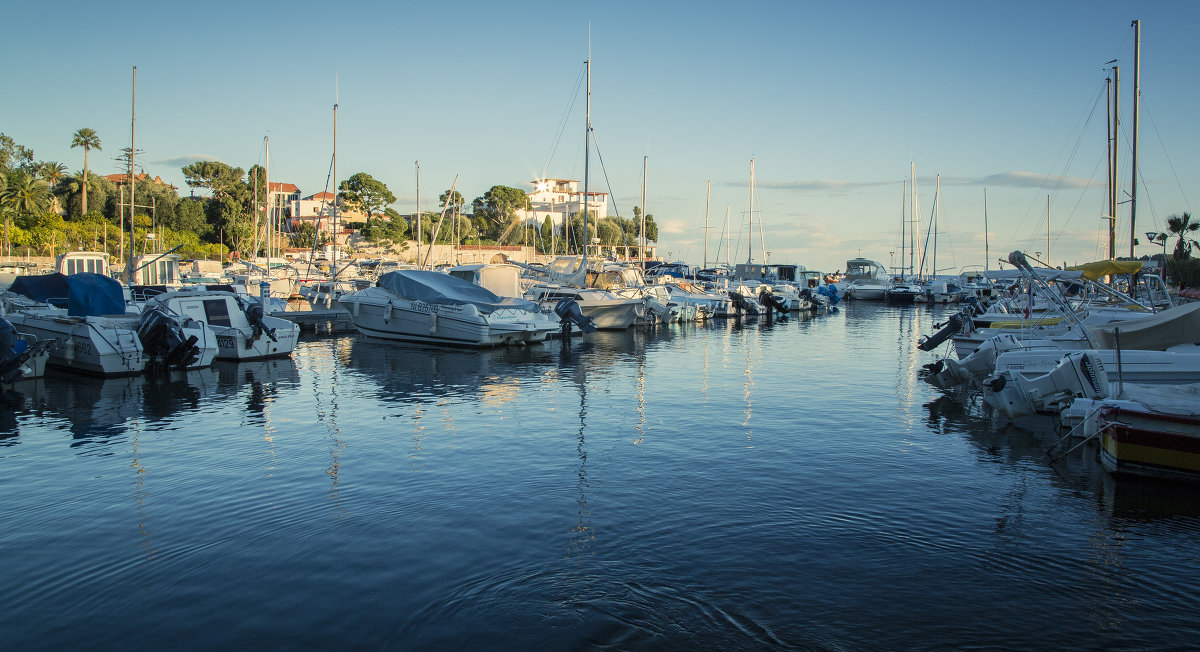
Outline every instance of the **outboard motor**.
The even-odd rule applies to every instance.
[[[196,362],[200,357],[197,335],[185,337],[181,325],[177,320],[158,307],[147,307],[142,314],[137,331],[145,352],[150,358],[160,360],[177,369],[185,369]]]
[[[739,317],[748,310],[748,305],[744,296],[737,292],[729,291],[728,294],[735,312]]]
[[[941,327],[939,331],[930,336],[920,338],[918,344],[918,348],[923,351],[932,351],[954,335],[962,331],[964,326],[970,322],[970,318],[963,312],[952,314],[949,319],[942,324],[935,324],[935,327]]]
[[[275,335],[275,329],[267,327],[263,319],[265,314],[263,305],[261,303],[249,302],[242,308],[248,320],[255,330],[254,337],[247,339],[246,345],[248,349],[254,340],[261,334],[265,334],[274,342],[278,341]]]
[[[774,295],[770,288],[765,286],[760,286],[759,295],[759,299],[762,304],[768,308],[768,316],[774,315],[773,311],[779,311],[781,319],[786,320],[789,312],[789,306],[786,300]]]
[[[555,305],[554,312],[560,319],[564,339],[569,336],[570,327],[573,323],[584,333],[596,332],[597,328],[591,318],[583,314],[578,304],[572,297],[562,297]]]
[[[1011,371],[994,373],[982,382],[984,402],[1010,419],[1039,412],[1048,413],[1058,413],[1077,398],[1098,399],[1108,398],[1111,392],[1107,374],[1097,352],[1093,350],[1069,352],[1056,365],[1054,369],[1044,375],[1028,378]]]

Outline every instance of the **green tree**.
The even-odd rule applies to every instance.
[[[594,211],[588,211],[587,228],[586,234],[584,231],[584,220],[582,212],[577,212],[572,214],[569,221],[567,251],[576,254],[582,254],[585,250],[583,245],[591,243],[592,238],[596,237],[596,221]]]
[[[0,171],[9,171],[25,167],[31,164],[33,159],[33,151],[15,143],[13,139],[0,132]]]
[[[300,248],[312,248],[314,243],[323,244],[329,239],[325,233],[321,233],[320,241],[318,243],[318,233],[315,225],[310,222],[302,222],[290,236],[292,246]]]
[[[387,206],[395,202],[396,198],[386,185],[363,172],[358,172],[339,185],[340,194],[348,204],[367,214],[368,224],[374,215],[381,214]]]
[[[203,237],[211,234],[212,228],[205,219],[203,200],[198,198],[182,198],[177,205],[173,220],[162,219],[163,225],[173,230],[193,233],[199,237]]]
[[[451,212],[460,213],[464,203],[464,197],[457,191],[446,190],[439,197],[439,208],[444,210],[448,208]]]
[[[8,252],[11,244],[10,235],[10,217],[31,219],[47,210],[49,191],[44,181],[37,179],[35,175],[24,169],[12,170],[7,176],[4,189],[0,194],[0,206],[4,211],[4,251]]]
[[[473,211],[475,220],[484,219],[485,237],[499,242],[517,225],[517,212],[529,209],[528,196],[523,190],[506,186],[496,185],[489,189],[484,195],[473,200]]]
[[[82,147],[84,151],[84,161],[82,189],[82,205],[81,214],[86,215],[88,211],[87,204],[88,178],[88,154],[91,149],[102,151],[101,146],[101,141],[95,131],[90,128],[85,127],[77,130],[73,136],[71,147]]]
[[[1167,218],[1167,232],[1179,238],[1173,250],[1173,259],[1182,260],[1190,258],[1192,248],[1200,249],[1200,244],[1196,240],[1194,235],[1200,228],[1200,221],[1192,222],[1190,213],[1185,212],[1181,215],[1172,215]]]
[[[193,188],[205,188],[210,190],[214,197],[220,198],[230,196],[240,199],[246,193],[243,170],[219,161],[199,161],[181,168],[186,183]]]
[[[646,242],[658,242],[658,227],[654,220],[653,214],[645,214]],[[642,234],[641,232],[642,218],[640,207],[635,206],[633,210],[634,214],[634,222],[635,224],[634,233],[636,237],[640,238]]]
[[[543,253],[558,253],[553,250],[555,241],[554,234],[554,226],[551,217],[547,216],[540,227],[539,238],[539,250]]]
[[[602,218],[597,221],[597,236],[602,246],[614,246],[622,243],[622,236],[623,234],[619,225],[616,221],[610,218]]]

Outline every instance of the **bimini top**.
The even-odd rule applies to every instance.
[[[120,315],[125,313],[125,302],[121,285],[116,279],[97,273],[78,273],[69,275],[55,274],[17,277],[9,288],[11,292],[25,296],[36,301],[61,306],[65,303],[70,316]]]
[[[405,299],[435,304],[460,305],[469,304],[488,312],[500,309],[517,309],[533,312],[541,312],[540,305],[531,301],[515,298],[502,298],[483,287],[442,272],[415,270],[399,270],[386,273],[379,277],[377,285]]]
[[[1066,267],[1065,269],[1071,271],[1081,271],[1084,278],[1095,282],[1102,276],[1137,273],[1143,266],[1142,261],[1131,261],[1104,260]]]

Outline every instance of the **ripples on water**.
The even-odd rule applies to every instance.
[[[479,352],[402,346],[349,337],[306,340],[291,359],[217,367],[178,376],[97,381],[51,377],[0,398],[0,552],[5,560],[0,632],[10,647],[380,647],[393,649],[644,647],[733,648],[1180,647],[1195,641],[1193,568],[1200,553],[1200,495],[1193,487],[1112,481],[1087,454],[1048,464],[1052,432],[994,425],[973,405],[921,383],[917,371],[933,358],[914,345],[945,312],[859,304],[830,316],[773,324],[684,326],[591,335],[565,350],[557,344]]]

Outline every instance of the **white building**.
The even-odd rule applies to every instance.
[[[556,226],[561,226],[569,215],[583,211],[584,193],[579,187],[580,181],[545,178],[533,181],[533,191],[526,191],[530,204],[530,209],[524,213],[524,219],[541,225],[548,216]],[[607,193],[588,191],[587,209],[598,219],[607,216]]]

